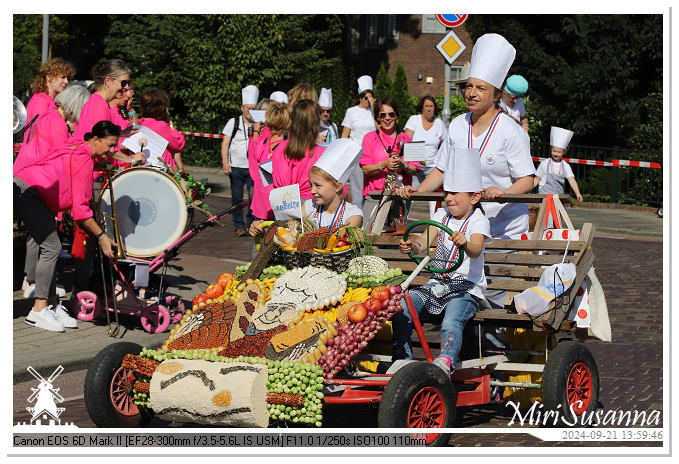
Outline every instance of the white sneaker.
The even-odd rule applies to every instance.
[[[64,297],[66,294],[65,288],[62,287],[57,285],[56,288],[56,295],[59,297]]]
[[[62,323],[65,328],[78,328],[77,320],[70,315],[64,306],[58,303],[56,307],[57,308],[53,308],[57,320]]]
[[[38,312],[37,312],[32,309],[29,313],[25,321],[29,325],[51,331],[60,332],[64,332],[64,325],[59,321],[58,321],[55,313],[51,306],[48,307]]]
[[[24,298],[34,298],[35,284],[29,284],[27,283],[23,290],[23,294]]]

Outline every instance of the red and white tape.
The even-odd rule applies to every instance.
[[[199,133],[195,132],[179,131],[181,134],[186,135],[196,136],[200,137],[218,139],[222,139],[225,137],[223,134],[219,134]]]
[[[660,163],[644,161],[624,160],[614,159],[610,161],[605,161],[570,158],[563,158],[564,161],[574,164],[589,165],[611,167],[615,167],[626,166],[661,169],[661,165]],[[543,158],[535,156],[531,156],[533,161],[542,161],[549,158]]]

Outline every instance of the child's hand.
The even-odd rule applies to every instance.
[[[260,225],[262,221],[253,221],[249,229],[249,234],[254,237],[259,235],[263,233],[263,229],[260,226]]]
[[[399,247],[399,251],[404,254],[408,254],[412,249],[412,241],[408,239],[407,243],[402,240],[400,240]]]
[[[448,238],[455,243],[459,247],[464,248],[467,243],[467,241],[466,237],[463,233],[459,231],[455,231],[452,236]]]

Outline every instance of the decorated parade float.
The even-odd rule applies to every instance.
[[[481,351],[480,340],[471,339],[450,379],[432,363],[431,348],[439,344],[428,342],[406,289],[427,282],[428,257],[418,264],[403,258],[396,247],[400,236],[369,234],[358,228],[342,227],[333,233],[303,220],[269,221],[255,260],[236,269],[235,274],[223,273],[199,295],[157,351],[126,342],[112,344],[93,359],[85,381],[85,401],[92,420],[100,427],[144,425],[155,415],[163,420],[236,427],[323,426],[323,404],[379,403],[379,427],[437,428],[454,426],[456,407],[510,400],[527,404],[540,400],[547,409],[580,416],[598,408],[599,379],[595,360],[580,339],[611,336],[594,332],[587,313],[592,294],[601,290],[591,279],[593,229],[590,223],[574,231],[557,196],[551,199],[541,195],[507,196],[504,201],[542,202],[533,235],[522,240],[495,240],[485,255],[489,287],[508,291],[505,310],[481,310],[468,325],[478,328],[501,327],[507,331],[508,346],[496,352]],[[512,297],[537,285],[544,266],[562,262],[573,263],[577,272],[573,283],[539,315],[517,314]],[[391,317],[400,310],[411,311],[421,350],[419,360],[391,362]],[[564,224],[567,237],[545,229],[548,215]],[[447,444],[450,434],[425,434],[428,445]],[[406,235],[427,223],[420,220],[406,227]],[[431,200],[438,194],[418,194],[415,200]],[[492,253],[493,248],[518,251],[510,254]],[[501,385],[502,397],[492,391]]]

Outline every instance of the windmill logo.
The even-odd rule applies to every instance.
[[[27,369],[39,382],[38,388],[31,388],[33,393],[26,399],[30,403],[36,402],[33,407],[26,407],[26,409],[32,416],[30,421],[31,425],[61,425],[60,415],[64,412],[65,408],[57,406],[55,400],[60,403],[65,400],[59,393],[59,388],[54,388],[53,383],[56,378],[64,369],[60,364],[54,371],[50,377],[46,380],[30,365]]]

